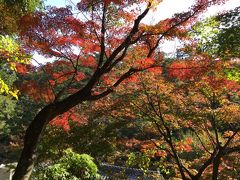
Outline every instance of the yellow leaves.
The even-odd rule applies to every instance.
[[[18,100],[18,98],[19,90],[15,90],[13,91],[9,91],[9,94],[17,100]]]
[[[0,35],[0,54],[1,58],[5,60],[9,63],[11,63],[10,66],[12,66],[11,70],[15,70],[13,63],[14,62],[20,63],[24,63],[25,64],[29,62],[30,58],[30,57],[23,52],[22,53],[19,45],[13,38],[6,36],[4,36]]]
[[[12,71],[16,71],[16,64],[14,63],[8,63],[10,64],[10,68]]]
[[[0,36],[0,43],[1,41],[0,45],[1,49],[0,50],[2,51],[6,51],[10,53],[13,53],[19,49],[19,47],[17,43],[13,41],[13,39],[9,37],[5,36],[7,37],[3,36]]]
[[[6,93],[6,94],[10,95],[16,99],[18,100],[18,95],[19,91],[18,90],[14,90],[10,89],[10,88],[0,77],[0,94]]]
[[[151,2],[151,7],[153,11],[156,11],[157,10],[157,6],[163,1],[161,0],[149,0],[150,4]]]
[[[6,64],[10,70],[14,71],[18,71],[17,70],[16,64],[19,63],[26,64],[29,62],[30,58],[31,57],[27,55],[22,52],[21,51],[19,44],[12,38],[8,36],[4,36],[0,35],[0,50],[1,64]],[[18,90],[12,90],[4,81],[0,76],[0,94],[4,93],[18,99]]]
[[[9,92],[9,88],[7,84],[6,85],[2,79],[0,79],[0,85],[1,85],[0,89],[0,93],[4,93],[4,92],[8,93]]]

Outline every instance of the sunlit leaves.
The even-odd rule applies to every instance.
[[[35,47],[39,52],[44,54],[44,55],[60,57],[64,55],[62,53],[70,52],[69,50],[73,44],[77,45],[82,42],[81,38],[84,33],[84,26],[82,22],[73,17],[71,11],[66,8],[53,9],[49,9],[48,13],[39,12],[33,15],[26,16],[22,18],[21,22],[24,26],[21,26],[22,37],[25,37],[24,41],[31,43],[31,45]]]
[[[240,67],[236,66],[237,67],[233,67],[225,70],[225,72],[227,79],[236,81],[240,81]]]
[[[217,18],[211,17],[213,18],[209,18],[203,21],[198,22],[195,26],[194,25],[191,32],[190,30],[190,36],[195,39],[197,40],[198,46],[200,50],[202,49],[203,51],[208,50],[210,54],[212,54],[216,53],[218,46],[218,44],[214,43],[214,39],[215,39],[220,30],[219,28],[220,24],[220,22],[215,19]]]
[[[30,57],[23,52],[20,48],[20,46],[13,38],[5,36],[0,36],[0,51],[1,61],[3,61],[11,63],[27,63],[29,61]],[[15,69],[13,64],[12,69]]]
[[[30,56],[25,54],[20,47],[20,46],[13,38],[6,36],[0,36],[0,62],[1,66],[6,66],[4,67],[13,70],[11,71],[16,71],[22,74],[24,74],[28,71],[27,70],[25,66],[29,61],[30,60]],[[13,87],[8,87],[8,85],[7,85],[0,76],[1,83],[0,81],[1,86],[1,90],[0,92],[1,94],[4,93],[11,95],[16,98],[17,98],[18,91],[16,89],[15,91]]]
[[[0,94],[1,94],[5,93],[10,95],[15,98],[18,99],[18,92],[20,91],[11,89],[10,88],[1,78],[0,80]]]

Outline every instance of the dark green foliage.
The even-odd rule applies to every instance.
[[[234,57],[239,57],[240,55],[240,38],[239,40],[240,34],[240,7],[237,7],[237,8],[222,15],[217,16],[217,19],[222,27],[219,33],[216,38],[216,43],[220,45],[219,46],[217,53],[220,56],[225,58]]]
[[[10,95],[0,94],[0,163],[4,160],[7,155],[5,151],[6,151],[6,147],[9,143],[10,134],[11,130],[11,125],[10,127],[9,121],[14,117],[17,104],[17,100],[11,96]],[[0,76],[8,85],[12,86],[14,81],[16,80],[16,74],[13,72],[9,71],[9,72],[5,70],[3,66],[1,66],[0,71]]]

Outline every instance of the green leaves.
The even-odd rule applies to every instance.
[[[56,163],[45,168],[40,169],[40,171],[35,174],[35,177],[40,179],[42,178],[46,178],[50,180],[54,180],[58,179],[65,180],[75,180],[82,179],[80,180],[100,179],[100,175],[98,173],[98,169],[96,165],[93,161],[92,157],[86,154],[78,154],[74,152],[70,149],[65,149],[64,154],[60,159],[56,161]]]
[[[205,20],[198,23],[193,27],[191,33],[190,31],[190,35],[191,37],[196,39],[198,43],[198,51],[202,51],[207,52],[212,55],[215,54],[216,54],[219,45],[217,44],[216,43],[217,34],[219,34],[220,30],[220,22],[215,19],[217,18],[213,17],[210,17]]]
[[[240,67],[238,66],[236,67],[234,67],[230,69],[227,69],[223,72],[225,72],[225,77],[226,75],[227,79],[235,81],[240,81]]]
[[[18,92],[20,91],[16,90],[11,90],[7,84],[0,78],[0,94],[1,94],[5,93],[10,95],[16,99],[18,99]]]
[[[131,153],[128,155],[128,159],[127,162],[126,162],[128,166],[134,166],[140,168],[140,169],[145,171],[149,169],[147,168],[149,168],[151,159],[146,154],[142,153]]]
[[[211,17],[199,23],[195,26],[194,26],[190,35],[191,36],[197,40],[198,44],[198,49],[200,52],[204,52],[215,57],[219,57],[225,59],[238,58],[240,55],[240,42],[239,38],[240,34],[240,19],[239,17],[240,7],[238,7],[226,13],[221,14],[215,17]]]

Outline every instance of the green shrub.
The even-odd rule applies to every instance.
[[[92,157],[86,154],[78,154],[74,152],[70,149],[68,149],[64,151],[64,156],[54,163],[54,164],[44,168],[38,168],[38,170],[34,173],[33,178],[34,179],[39,179],[58,180],[76,180],[80,179],[83,180],[100,179],[100,175],[98,173],[98,169],[96,165],[93,161]]]

